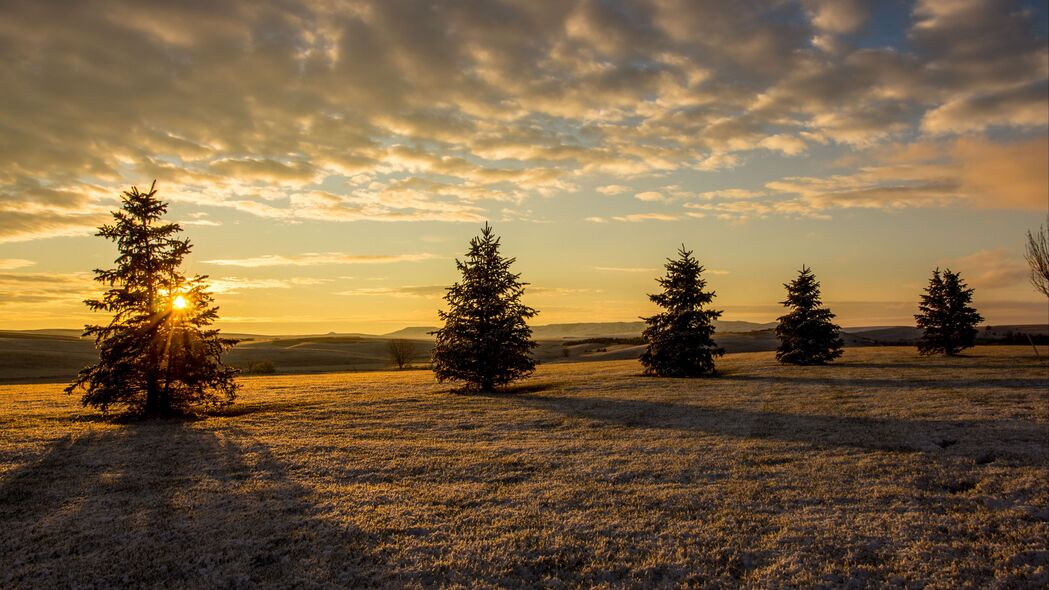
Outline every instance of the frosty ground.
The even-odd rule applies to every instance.
[[[642,377],[636,360],[541,366],[534,378],[502,395],[466,396],[434,382],[427,371],[347,373],[246,378],[238,405],[206,419],[135,423],[104,421],[61,392],[61,384],[0,386],[0,578],[1,587],[152,585],[221,587],[434,586],[783,587],[787,586],[1036,587],[1049,583],[1049,374],[1029,347],[983,347],[960,359],[918,358],[913,348],[848,348],[842,361],[826,368],[777,365],[770,352],[725,356],[718,379],[683,380]]]

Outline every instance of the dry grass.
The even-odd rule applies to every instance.
[[[474,397],[452,394],[425,372],[368,373],[248,378],[239,404],[225,415],[194,421],[117,424],[99,420],[53,385],[0,386],[0,587],[200,586],[215,587],[435,586],[784,587],[1039,587],[1049,583],[1049,374],[1022,348],[992,347],[958,359],[918,358],[912,349],[848,349],[841,364],[800,369],[776,365],[770,353],[728,355],[721,364],[725,376],[705,381],[641,378],[635,361],[546,366],[511,395]]]

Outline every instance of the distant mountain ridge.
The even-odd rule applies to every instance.
[[[532,326],[533,338],[540,340],[555,340],[579,338],[610,337],[639,337],[646,324],[640,320],[633,322],[602,322],[553,324]],[[743,321],[728,321],[714,320],[716,331],[724,333],[749,332],[775,328],[775,323],[759,323]],[[434,338],[429,333],[438,327],[426,326],[424,327],[407,327],[381,336],[387,338],[424,339]]]
[[[223,358],[228,364],[249,369],[254,364],[269,363],[280,373],[352,371],[390,369],[387,343],[394,338],[417,340],[417,363],[426,363],[433,345],[430,327],[411,327],[384,335],[376,335],[332,332],[309,335],[271,335],[223,333],[242,341]],[[46,329],[25,331],[0,330],[0,383],[37,382],[69,382],[81,368],[98,361],[92,338],[79,338],[79,330]],[[601,323],[554,324],[534,327],[539,345],[534,353],[539,362],[548,363],[635,359],[645,350],[644,345],[629,341],[619,343],[602,340],[609,338],[637,338],[643,322],[608,322]],[[715,341],[729,353],[771,351],[779,344],[772,325],[744,322],[719,322]],[[1022,345],[1026,351],[1032,342],[1042,346],[1049,344],[1049,326],[1044,324],[981,326],[977,342]],[[846,346],[913,345],[921,331],[907,326],[845,328],[843,336]]]
[[[532,326],[534,339],[555,340],[585,338],[638,337],[646,325],[642,321],[622,322],[562,323]],[[437,326],[413,326],[382,334],[372,334],[356,332],[339,332],[292,334],[260,334],[223,331],[224,336],[248,341],[255,340],[284,340],[302,338],[348,337],[371,339],[391,339],[396,338],[428,340],[434,338],[429,333],[437,330]],[[920,336],[921,331],[913,326],[858,326],[841,328],[843,333],[878,341],[914,341]],[[978,338],[1000,338],[1010,333],[1041,335],[1049,335],[1049,324],[1014,324],[993,326],[981,325]],[[0,330],[0,337],[39,338],[63,338],[81,340],[82,330],[53,328],[29,330]],[[730,320],[714,320],[717,333],[746,333],[775,329],[776,322],[761,323]]]

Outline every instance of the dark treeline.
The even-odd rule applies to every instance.
[[[98,235],[116,242],[119,255],[114,269],[94,271],[106,290],[100,299],[85,302],[91,309],[113,314],[108,324],[87,326],[85,335],[94,336],[100,362],[83,370],[66,392],[82,391],[82,402],[106,411],[115,406],[136,414],[167,414],[232,403],[236,394],[235,369],[222,363],[221,355],[235,344],[210,326],[219,317],[204,276],[186,277],[179,268],[192,247],[189,240],[177,238],[182,227],[162,220],[168,206],[157,197],[155,184],[145,194],[134,187],[122,195],[122,208],[112,214],[116,223],[101,227]],[[487,223],[471,241],[464,259],[455,261],[461,279],[446,290],[447,310],[437,311],[444,325],[436,331],[430,362],[437,380],[461,383],[466,391],[491,391],[531,375],[537,365],[531,351],[536,347],[528,321],[539,313],[523,302],[526,284],[511,268],[516,259],[502,256],[500,238]],[[714,321],[723,313],[712,306],[717,294],[708,287],[700,261],[684,246],[665,263],[665,275],[656,279],[661,290],[648,296],[660,311],[643,319],[647,326],[638,342],[647,346],[640,360],[646,374],[664,377],[716,376],[716,359],[725,353],[715,340]],[[822,305],[820,284],[811,269],[803,265],[795,279],[786,284],[785,314],[778,318],[776,358],[781,362],[802,365],[828,364],[841,356],[843,341],[831,310]],[[924,331],[917,348],[921,354],[955,355],[976,343],[981,315],[971,306],[973,291],[955,271],[935,269],[921,298],[916,323]],[[414,345],[406,341],[390,342],[389,355],[400,369],[409,366],[416,356]],[[620,339],[587,339],[587,342],[618,343]],[[272,365],[252,372],[272,372]]]

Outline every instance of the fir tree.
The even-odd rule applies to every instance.
[[[538,313],[520,302],[526,284],[519,281],[520,275],[509,270],[515,259],[502,257],[499,253],[500,241],[486,222],[481,235],[472,239],[465,260],[455,260],[462,279],[449,288],[445,298],[450,309],[438,312],[445,326],[435,332],[436,340],[432,355],[434,371],[439,382],[448,380],[465,382],[468,387],[488,391],[527,376],[533,372],[536,364],[530,352],[537,344],[531,340],[531,330],[525,321]]]
[[[204,276],[185,277],[180,270],[183,259],[191,250],[190,241],[176,237],[182,231],[180,225],[161,221],[168,205],[156,197],[155,182],[145,194],[135,187],[123,193],[121,209],[113,213],[115,223],[101,227],[97,235],[115,242],[119,253],[113,269],[95,271],[95,280],[107,287],[101,298],[84,302],[93,310],[113,314],[108,325],[86,325],[84,336],[94,336],[100,362],[82,370],[65,392],[83,391],[82,402],[107,412],[112,406],[122,406],[131,413],[162,415],[178,412],[195,405],[214,406],[232,403],[237,387],[234,381],[236,370],[223,364],[220,356],[237,342],[220,337],[218,330],[209,327],[218,317]]]
[[[958,273],[945,269],[942,274],[937,267],[919,304],[920,313],[914,316],[918,327],[925,330],[918,344],[918,351],[924,355],[936,354],[955,355],[962,350],[973,346],[977,332],[976,326],[984,320],[975,309],[969,305],[972,301],[973,289],[968,288]]]
[[[776,358],[781,362],[802,365],[823,364],[842,356],[843,340],[839,336],[840,328],[831,321],[836,316],[828,309],[821,307],[820,284],[810,269],[803,266],[796,279],[784,285],[787,291],[787,299],[780,303],[789,309],[788,313],[778,318],[779,323],[775,331],[781,342],[777,349]]]
[[[662,293],[650,294],[649,298],[666,311],[643,319],[648,325],[642,334],[648,345],[640,360],[647,374],[672,377],[691,377],[715,374],[714,358],[724,354],[724,350],[718,347],[712,338],[715,330],[713,323],[723,312],[703,308],[712,302],[716,292],[704,290],[707,282],[700,276],[704,269],[683,245],[678,252],[679,258],[667,260],[665,277],[657,279],[663,289]]]

